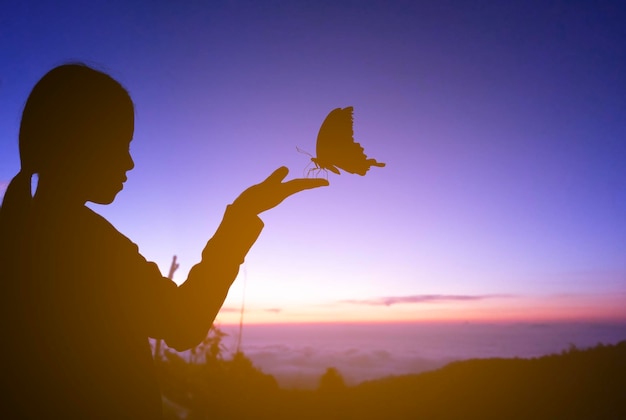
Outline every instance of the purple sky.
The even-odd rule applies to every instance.
[[[558,301],[554,313],[626,317],[626,213],[626,12],[619,2],[489,2],[334,1],[330,2],[252,1],[137,2],[97,1],[10,1],[3,3],[0,25],[0,192],[19,169],[17,138],[21,109],[32,86],[50,67],[78,60],[110,73],[128,88],[136,104],[136,129],[132,149],[136,165],[114,205],[93,207],[139,245],[143,254],[167,272],[173,253],[182,263],[175,280],[182,281],[219,222],[224,208],[246,187],[261,180],[281,164],[290,167],[292,176],[301,176],[309,157],[296,152],[296,146],[314,153],[317,131],[326,114],[335,107],[354,106],[354,135],[370,156],[387,163],[385,168],[373,168],[366,177],[329,174],[331,187],[303,193],[262,216],[267,227],[249,256],[226,306],[234,309],[241,303],[244,279],[250,320],[358,319],[364,312],[377,319],[414,319],[475,313],[495,319],[509,306],[527,314]]]

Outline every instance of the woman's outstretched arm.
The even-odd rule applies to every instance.
[[[287,168],[281,167],[273,173],[263,182],[247,189],[226,209],[223,219],[215,234],[208,242],[202,253],[202,261],[192,268],[186,281],[164,300],[170,303],[163,313],[164,317],[157,317],[158,323],[153,326],[153,336],[165,339],[168,345],[178,350],[183,350],[195,346],[205,338],[226,297],[231,284],[235,279],[247,253],[258,237],[264,225],[257,215],[276,206],[289,196],[304,190],[328,185],[328,181],[321,179],[298,179],[282,182],[288,172]]]

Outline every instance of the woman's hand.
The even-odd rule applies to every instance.
[[[286,198],[298,192],[305,190],[329,185],[328,181],[324,179],[307,179],[305,178],[293,179],[286,182],[282,182],[289,172],[288,168],[283,166],[274,171],[269,177],[262,182],[252,186],[247,189],[233,202],[232,207],[242,212],[251,213],[257,215],[278,205]]]

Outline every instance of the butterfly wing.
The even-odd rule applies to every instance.
[[[338,168],[345,170],[347,172],[361,175],[365,175],[371,166],[385,166],[385,164],[378,162],[374,159],[368,159],[364,152],[363,146],[353,140],[353,107],[347,107],[345,108],[337,108],[331,111],[323,122],[318,134],[316,150],[317,155],[315,162],[319,166],[339,174]]]

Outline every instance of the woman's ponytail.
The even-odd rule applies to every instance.
[[[11,181],[5,192],[2,204],[0,208],[0,234],[3,237],[12,233],[18,233],[23,227],[28,216],[32,198],[31,193],[31,181],[32,175],[26,171],[21,170]]]

